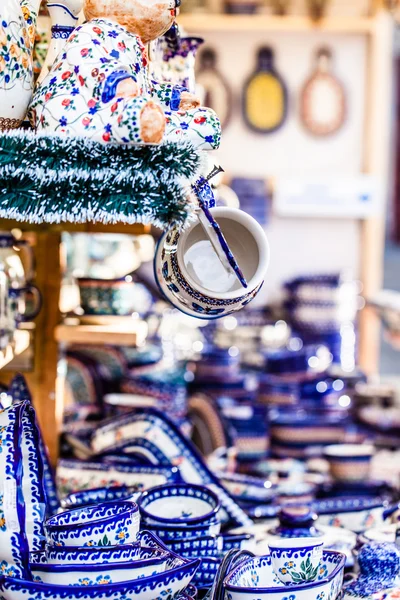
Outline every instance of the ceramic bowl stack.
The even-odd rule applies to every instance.
[[[218,514],[221,506],[217,496],[210,490],[203,486],[183,484],[176,484],[156,487],[144,492],[139,501],[142,523],[145,528],[157,535],[170,550],[190,560],[201,558],[201,564],[195,576],[194,581],[197,587],[210,587],[220,564],[220,556],[223,549],[220,534],[221,524]]]
[[[30,577],[26,579],[4,578],[0,584],[2,597],[8,600],[16,600],[27,595],[34,600],[48,598],[76,600],[80,599],[123,598],[139,600],[156,600],[161,597],[178,598],[190,584],[200,561],[181,558],[169,551],[149,532],[139,532],[140,517],[137,504],[130,501],[115,501],[81,508],[61,513],[47,520],[45,526],[47,544],[44,550],[30,553]]]
[[[347,280],[338,274],[318,275],[302,276],[287,282],[285,286],[287,297],[285,304],[289,320],[294,330],[306,344],[325,344],[331,351],[334,362],[342,365],[345,370],[352,370],[356,363],[356,336],[355,321],[359,305],[359,286],[357,282],[352,280]]]

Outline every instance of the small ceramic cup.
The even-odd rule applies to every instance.
[[[375,451],[374,446],[369,444],[338,444],[325,447],[324,452],[324,456],[329,463],[331,476],[335,479],[343,481],[361,481],[367,479],[370,471],[371,461]]]
[[[45,527],[48,545],[65,546],[111,546],[136,542],[140,523],[139,509],[136,503],[127,501],[114,501],[64,512],[54,516],[47,520]]]
[[[248,304],[257,294],[262,286],[269,262],[269,245],[264,231],[254,218],[239,209],[224,207],[215,207],[209,211],[219,225],[230,251],[238,264],[247,282],[247,288],[243,287],[233,270],[226,271],[211,242],[207,237],[199,220],[192,223],[182,232],[175,228],[171,230],[161,238],[156,251],[154,267],[156,279],[163,294],[175,307],[188,315],[203,319],[213,319],[220,318],[239,310]]]
[[[300,584],[316,580],[319,573],[320,563],[322,558],[323,542],[321,538],[276,538],[269,546],[274,572],[283,584]]]

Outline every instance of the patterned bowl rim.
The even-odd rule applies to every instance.
[[[333,580],[345,567],[346,557],[343,553],[339,552],[324,550],[322,555],[325,557],[341,557],[335,568],[329,576],[318,581],[297,585],[285,585],[265,588],[249,587],[240,587],[229,583],[229,580],[234,577],[239,570],[246,564],[257,559],[270,559],[270,564],[272,564],[272,560],[270,556],[255,557],[250,559],[239,565],[224,579],[223,586],[226,591],[256,594],[282,593],[307,590],[315,587],[319,587]]]
[[[192,525],[199,524],[204,525],[217,514],[221,505],[218,496],[211,490],[204,486],[193,484],[177,483],[179,484],[166,484],[154,487],[144,492],[138,500],[138,505],[141,513],[145,521],[149,520],[154,525],[172,524]],[[202,496],[201,500],[208,503],[210,509],[207,513],[193,517],[180,517],[172,518],[162,517],[149,512],[146,508],[153,500],[153,496],[163,492],[165,490],[165,495],[161,498],[154,498],[154,500],[161,499],[170,499],[178,496],[183,497],[194,497],[191,491],[196,491]],[[168,493],[178,489],[178,494]]]
[[[165,579],[171,580],[181,575],[181,571],[188,571],[193,570],[195,573],[201,563],[201,559],[190,560],[184,558],[180,558],[180,564],[168,570],[153,576],[140,578],[134,580],[109,584],[105,584],[82,586],[61,585],[49,584],[9,577],[4,577],[0,578],[0,592],[5,584],[18,585],[23,589],[25,593],[35,589],[39,592],[43,592],[44,597],[51,598],[49,591],[54,590],[53,594],[59,594],[71,599],[75,596],[79,598],[87,598],[88,595],[101,593],[101,598],[105,598],[114,593],[125,590],[132,587],[150,587],[153,589]]]
[[[45,529],[54,532],[68,530],[85,529],[94,525],[99,525],[108,523],[138,512],[139,510],[138,505],[133,502],[123,501],[117,502],[105,502],[100,504],[82,507],[60,513],[49,518],[45,523]],[[58,521],[66,516],[71,515],[71,517],[78,513],[86,512],[89,510],[99,510],[103,508],[111,508],[114,507],[124,507],[120,512],[99,518],[90,519],[84,522],[76,523],[71,522],[62,524],[58,524]]]
[[[85,564],[65,564],[50,564],[30,563],[30,570],[46,573],[72,573],[81,572],[85,573],[90,572],[103,572],[132,569],[143,568],[156,565],[161,565],[174,556],[170,554],[164,551],[163,555],[156,558],[152,558],[140,560],[135,560],[116,562]]]

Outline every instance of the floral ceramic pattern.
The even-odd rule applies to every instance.
[[[145,48],[138,37],[129,33],[125,28],[111,21],[100,19],[95,19],[75,29],[49,73],[35,94],[31,107],[31,119],[37,130],[44,130],[71,135],[84,135],[105,143],[137,144],[143,142],[141,123],[142,111],[151,99],[166,109],[166,139],[189,138],[196,146],[207,150],[218,148],[220,141],[220,123],[211,109],[196,109],[179,112],[181,94],[184,88],[170,84],[150,81],[147,72],[147,57]],[[127,79],[136,84],[136,96],[131,92],[124,98],[117,90],[118,86]]]
[[[15,86],[17,82],[22,82],[24,87],[29,90],[32,89],[33,73],[32,51],[35,38],[35,30],[36,14],[34,13],[27,0],[22,0],[21,5],[22,13],[9,16],[5,13],[3,18],[1,10],[0,13],[1,17],[0,24],[0,87],[6,90],[10,90]]]
[[[314,581],[317,577],[319,569],[319,566],[314,567],[311,561],[309,555],[306,560],[302,561],[300,565],[300,570],[296,571],[295,563],[292,561],[285,562],[284,567],[279,568],[279,572],[283,575],[289,575],[294,583],[299,583],[309,581]]]

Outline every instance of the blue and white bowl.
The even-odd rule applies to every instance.
[[[369,444],[338,444],[325,447],[324,452],[324,456],[328,462],[330,467],[330,473],[334,479],[342,481],[362,481],[368,478],[372,459],[375,452],[374,446]]]
[[[116,485],[112,486],[95,488],[72,493],[61,501],[61,507],[64,509],[71,509],[88,506],[111,501],[124,500],[132,499],[132,501],[135,501],[139,493],[136,487],[130,487],[123,485],[119,486]]]
[[[270,556],[266,556],[251,558],[234,569],[224,580],[225,596],[226,600],[280,600],[317,600],[336,599],[342,587],[345,558],[341,553],[324,551],[319,572],[316,581],[300,584],[285,585],[277,578],[272,567],[272,560]]]
[[[54,585],[7,577],[0,579],[0,595],[5,600],[51,600],[123,600],[155,600],[173,598],[179,595],[191,582],[200,564],[200,560],[189,561],[176,557],[171,560],[171,564],[167,570],[156,575],[118,583],[91,584],[86,586]]]
[[[195,585],[199,588],[207,588],[211,587],[215,579],[218,570],[221,563],[221,559],[214,557],[205,557],[201,559],[201,563],[194,577],[193,581]]]
[[[50,584],[59,585],[91,585],[111,583],[116,583],[156,575],[165,571],[167,566],[168,560],[171,560],[171,554],[161,552],[154,549],[141,549],[141,554],[135,560],[123,562],[110,562],[95,564],[53,564],[31,563],[30,568],[34,581]]]
[[[111,546],[135,542],[139,531],[140,519],[138,505],[128,501],[111,502],[73,510],[56,515],[47,520],[45,525],[47,540],[50,545],[63,546]]]
[[[165,525],[158,525],[146,523],[146,529],[153,533],[157,536],[164,542],[195,537],[213,536],[219,534],[221,529],[221,523],[216,517],[203,524],[173,526]]]
[[[191,538],[187,538],[180,540],[172,541],[167,543],[167,547],[175,553],[186,558],[191,557],[197,557],[201,558],[206,557],[219,557],[223,550],[223,540],[222,536],[199,536]]]
[[[323,541],[321,537],[316,538],[277,538],[269,542],[269,547],[273,568],[278,578],[285,584],[298,584],[315,581],[320,571],[320,566],[322,555]]]
[[[215,517],[220,507],[220,503],[218,497],[210,490],[204,486],[189,484],[169,484],[153,488],[143,493],[138,502],[141,514],[146,524],[193,525],[206,523]]]

